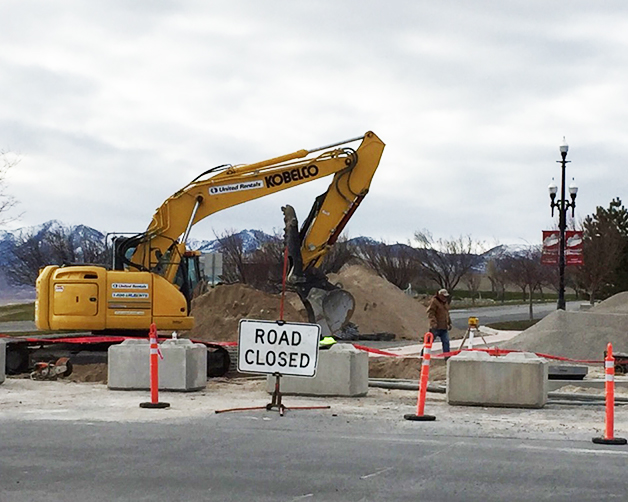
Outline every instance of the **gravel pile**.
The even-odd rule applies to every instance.
[[[623,292],[615,295],[609,298],[598,304],[590,309],[590,312],[599,313],[607,313],[624,314],[628,314],[628,292]]]
[[[620,313],[598,312],[567,312],[559,310],[547,316],[536,324],[507,342],[501,344],[500,348],[537,352],[580,360],[602,360],[608,343],[612,342],[614,351],[619,352],[628,352],[628,315]],[[623,297],[628,301],[628,296]]]

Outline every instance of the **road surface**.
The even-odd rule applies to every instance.
[[[165,500],[172,501],[364,501],[524,501],[537,500],[570,501],[625,500],[628,484],[625,474],[628,456],[626,447],[603,447],[586,440],[549,440],[540,438],[492,437],[460,434],[439,422],[383,421],[367,417],[359,418],[320,414],[314,411],[288,411],[284,418],[269,412],[230,413],[186,421],[154,423],[133,423],[62,421],[3,421],[0,463],[0,498],[3,502],[63,500],[68,502]]]
[[[487,307],[482,307],[452,310],[450,313],[453,325],[458,328],[465,329],[468,327],[468,317],[478,317],[481,325],[486,325],[497,322],[526,320],[529,319],[529,306],[525,304],[523,305],[499,305]],[[556,311],[556,303],[533,304],[533,313],[535,319],[541,319],[552,312]],[[573,302],[566,302],[567,311],[577,311],[582,302],[577,301]]]

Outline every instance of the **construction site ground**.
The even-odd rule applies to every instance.
[[[209,380],[204,390],[190,393],[162,393],[171,405],[167,410],[146,410],[139,408],[139,403],[148,400],[148,392],[110,391],[106,386],[107,368],[105,364],[75,365],[73,375],[58,381],[33,381],[27,375],[8,377],[0,387],[0,419],[43,420],[136,421],[185,420],[195,417],[214,417],[216,410],[265,405],[270,401],[263,378],[215,378]],[[361,333],[389,333],[395,340],[384,342],[354,342],[387,351],[397,356],[370,355],[369,377],[418,380],[420,367],[420,342],[428,326],[424,302],[408,295],[363,266],[351,265],[332,278],[356,297],[356,309],[353,318]],[[603,357],[607,342],[612,340],[616,349],[628,349],[628,331],[619,319],[628,319],[628,294],[623,293],[602,303],[591,314],[555,312],[522,333],[482,332],[490,346],[551,354],[568,359],[562,363],[579,360],[598,361],[588,365],[590,378],[603,378]],[[521,409],[448,406],[444,394],[429,392],[425,412],[437,416],[436,429],[489,436],[575,438],[582,439],[601,433],[604,427],[604,406],[599,403],[550,403],[541,409]],[[194,301],[193,310],[197,325],[188,337],[208,341],[236,341],[239,319],[278,319],[279,295],[270,295],[242,285],[216,287]],[[285,396],[286,406],[329,405],[331,409],[320,414],[335,419],[339,417],[368,418],[387,424],[404,422],[403,414],[414,413],[418,392],[410,390],[384,389],[371,387],[366,397],[343,398],[337,397],[322,398]],[[284,318],[289,321],[304,321],[304,314],[297,297],[288,295]],[[628,406],[617,405],[615,423],[618,436],[628,436]],[[430,373],[430,382],[445,385],[446,369],[444,360],[433,359]],[[602,394],[600,389],[581,389],[577,383],[565,387],[564,392]],[[460,343],[465,331],[453,329],[452,335],[454,348]],[[628,397],[624,386],[617,386],[617,397]],[[588,322],[583,316],[595,316],[595,322]],[[436,342],[435,353],[441,347]],[[578,316],[577,322],[569,321]]]
[[[211,379],[204,390],[190,393],[160,392],[160,401],[168,402],[171,406],[163,411],[140,408],[139,403],[150,401],[150,393],[143,391],[111,391],[103,383],[60,381],[35,381],[28,378],[10,377],[0,387],[0,420],[53,420],[99,422],[148,422],[181,423],[191,419],[219,420],[221,415],[215,411],[236,408],[263,407],[270,402],[270,396],[266,391],[264,378]],[[444,394],[429,392],[424,413],[436,416],[436,423],[429,425],[430,430],[463,436],[508,437],[539,439],[587,440],[604,434],[604,406],[578,403],[549,404],[541,409],[526,409],[447,406]],[[283,396],[283,402],[288,408],[287,415],[294,414],[295,420],[302,411],[289,411],[291,406],[328,406],[331,408],[315,411],[321,420],[374,420],[381,423],[381,427],[419,427],[404,423],[403,415],[416,413],[417,392],[412,390],[381,389],[371,387],[365,397],[321,397]],[[628,437],[628,406],[618,406],[616,410],[616,437]],[[272,418],[278,415],[276,411],[252,410],[236,412],[258,419]],[[578,392],[577,387],[568,387],[567,392]],[[627,393],[619,392],[618,396],[628,397]]]

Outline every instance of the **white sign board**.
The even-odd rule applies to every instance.
[[[316,324],[252,320],[242,319],[239,324],[238,371],[242,372],[289,375],[294,376],[313,377],[316,373],[321,327]]]

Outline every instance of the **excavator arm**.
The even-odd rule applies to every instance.
[[[168,282],[173,282],[181,259],[186,249],[185,244],[192,226],[212,214],[221,210],[334,174],[328,190],[317,199],[301,232],[301,255],[304,269],[318,266],[321,259],[335,242],[349,219],[368,191],[370,184],[383,152],[384,144],[373,132],[367,132],[364,136],[336,144],[311,150],[300,150],[294,153],[249,165],[237,166],[221,166],[205,172],[169,198],[157,209],[147,230],[143,233],[129,239],[119,251],[119,255],[126,256],[132,249],[132,257],[123,259],[128,269],[153,272],[163,276]],[[334,148],[358,140],[363,140],[357,150],[345,147]]]

